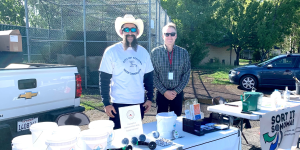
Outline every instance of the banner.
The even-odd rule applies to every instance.
[[[300,116],[300,106],[295,106],[297,107],[292,107],[281,110],[276,111],[272,111],[263,115],[263,116],[260,120],[260,142],[262,150],[268,150],[287,149],[291,149],[292,146],[295,146],[298,140],[300,132],[300,122],[299,124]]]

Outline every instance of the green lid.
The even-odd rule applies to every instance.
[[[254,95],[252,96],[258,95],[262,95],[264,93],[258,92],[244,92],[244,95]]]

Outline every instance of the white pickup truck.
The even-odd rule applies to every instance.
[[[11,141],[14,137],[25,134],[30,134],[29,128],[31,124],[48,121],[55,122],[59,115],[75,112],[80,112],[84,111],[84,107],[79,106],[80,104],[80,96],[82,92],[81,81],[81,77],[78,73],[76,66],[51,64],[50,64],[11,64],[5,68],[0,68],[0,144],[0,149],[6,150],[11,149]]]

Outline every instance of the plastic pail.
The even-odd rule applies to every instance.
[[[107,131],[109,134],[107,141],[107,145],[110,146],[112,141],[114,138],[114,134],[113,130],[114,126],[114,122],[110,120],[98,120],[90,122],[89,127],[89,129],[96,130],[102,132]]]
[[[71,134],[76,136],[76,137],[80,134],[81,130],[78,126],[70,125],[63,125],[65,126],[60,126],[53,131],[53,134]]]
[[[39,149],[46,149],[47,147],[47,145],[45,143],[46,139],[51,136],[53,132],[58,126],[55,122],[40,122],[42,123],[37,123],[30,126],[30,130],[32,134],[32,137],[33,147]]]
[[[47,149],[45,150],[75,150],[75,145],[77,141],[77,138],[75,134],[54,134],[49,137],[48,137],[46,141]]]
[[[172,133],[173,130],[175,130],[176,124],[177,115],[172,111],[173,112],[159,113],[156,115],[157,123],[157,130],[159,133],[161,138],[162,137],[167,139],[171,139],[173,138]]]
[[[34,149],[31,147],[33,147],[32,140],[32,135],[24,135],[16,137],[12,140],[12,150],[30,150]]]
[[[90,150],[99,149],[103,150],[106,149],[107,145],[108,132],[103,132],[101,133],[96,131],[98,130],[89,129],[90,130],[85,130],[81,132],[77,141],[78,141],[78,145],[80,150]]]

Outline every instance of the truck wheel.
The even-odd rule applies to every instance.
[[[247,91],[252,90],[253,87],[256,88],[258,84],[257,79],[251,75],[246,75],[245,77],[244,75],[240,81],[240,84],[241,88]]]

